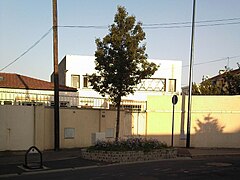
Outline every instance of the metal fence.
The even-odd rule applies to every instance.
[[[0,91],[0,105],[16,105],[37,106],[41,105],[46,106],[54,106],[54,96],[53,94],[33,93],[32,92]],[[59,101],[60,107],[72,107],[85,108],[106,109],[114,109],[116,108],[114,104],[108,99],[107,98],[87,97],[83,97],[76,95],[59,94]],[[134,111],[146,111],[146,101],[124,100],[122,100],[121,105],[121,109],[125,110]]]

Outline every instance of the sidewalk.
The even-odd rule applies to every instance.
[[[87,168],[100,166],[110,164],[103,162],[86,160],[81,158],[81,149],[65,149],[58,151],[43,151],[43,159],[44,171],[51,170],[55,170],[81,168]],[[4,176],[21,174],[26,172],[31,171],[23,168],[25,157],[25,151],[19,151],[15,152],[0,152],[0,178]],[[194,158],[210,156],[240,156],[240,149],[220,148],[178,148],[178,157],[189,157]]]
[[[239,155],[240,157],[240,149],[238,148],[178,148],[178,156],[181,157],[189,157],[194,158],[198,157],[211,156],[228,156]]]
[[[106,165],[106,162],[92,161],[84,159],[81,158],[81,149],[64,149],[59,151],[55,151],[49,150],[50,151],[45,151],[42,153],[43,163],[44,168],[39,170],[34,169],[32,170],[27,169],[23,167],[25,160],[25,151],[4,152],[0,152],[0,178],[5,176],[12,175],[16,175],[31,171],[56,170],[71,168],[92,167]]]

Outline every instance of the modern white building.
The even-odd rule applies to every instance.
[[[130,95],[126,97],[123,97],[123,99],[134,100],[141,100],[146,101],[148,95],[164,95],[179,94],[181,91],[181,80],[182,62],[174,60],[156,60],[151,59],[147,60],[160,66],[158,70],[151,78],[142,80],[142,82],[137,85],[135,95]],[[67,55],[59,62],[59,83],[63,85],[73,87],[78,89],[79,95],[81,97],[90,97],[99,98],[101,97],[98,92],[94,91],[91,87],[88,81],[88,76],[95,72],[95,56]],[[50,77],[53,83],[53,76]]]

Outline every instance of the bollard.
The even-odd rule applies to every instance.
[[[31,146],[27,151],[25,154],[25,164],[23,166],[28,169],[41,169],[43,168],[42,155],[41,151],[35,146]]]

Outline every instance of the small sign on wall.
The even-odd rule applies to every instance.
[[[74,139],[75,135],[75,128],[64,128],[64,139]]]
[[[106,131],[106,138],[113,138],[114,136],[114,128],[107,128]]]

